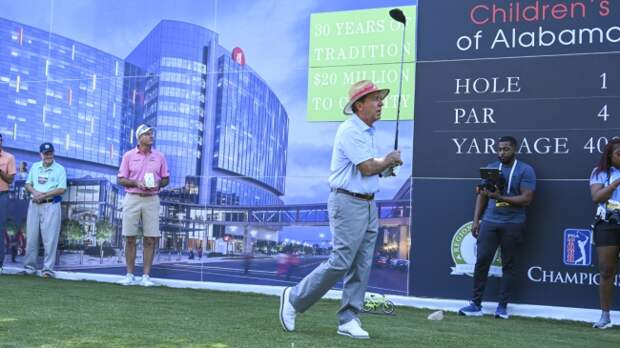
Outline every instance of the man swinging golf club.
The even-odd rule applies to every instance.
[[[284,331],[294,331],[296,314],[305,312],[344,276],[341,305],[338,314],[339,319],[338,334],[360,339],[369,339],[368,332],[362,329],[358,314],[361,311],[371,269],[373,253],[378,231],[378,214],[374,196],[378,190],[379,174],[402,163],[399,150],[392,151],[383,157],[377,158],[375,144],[375,129],[372,125],[380,118],[384,98],[389,94],[389,89],[379,89],[372,81],[364,80],[352,85],[349,92],[349,101],[343,111],[351,117],[342,123],[337,130],[331,160],[331,172],[329,179],[331,190],[328,200],[328,207],[330,226],[333,236],[333,248],[329,257],[295,286],[285,288],[281,296],[279,316]]]

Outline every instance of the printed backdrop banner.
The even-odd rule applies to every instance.
[[[517,261],[517,283],[512,302],[533,304],[596,308],[598,304],[596,254],[589,227],[595,210],[589,192],[588,178],[607,141],[618,134],[620,119],[617,114],[620,107],[620,66],[616,63],[620,57],[620,8],[610,1],[461,1],[455,2],[419,1],[419,39],[416,85],[416,123],[414,137],[413,202],[410,295],[469,300],[472,290],[472,273],[475,260],[475,241],[470,232],[475,200],[474,186],[479,183],[479,168],[496,160],[496,138],[510,134],[519,141],[518,158],[532,165],[537,173],[537,187],[533,204],[528,209],[527,229]],[[498,300],[498,283],[495,277],[501,275],[501,254],[491,269],[485,300]]]
[[[293,285],[329,257],[332,244],[327,208],[330,187],[328,181],[333,142],[340,122],[345,119],[342,111],[350,85],[362,79],[372,79],[377,85],[392,89],[380,122],[375,123],[378,156],[391,152],[395,138],[395,115],[402,46],[405,64],[399,142],[404,163],[401,175],[382,179],[376,198],[381,217],[368,291],[404,295],[408,294],[410,201],[416,13],[417,0],[402,0],[282,1],[219,0],[147,1],[92,1],[79,6],[79,17],[73,4],[64,1],[38,0],[37,12],[30,9],[32,1],[3,3],[0,21],[0,132],[3,136],[3,148],[14,155],[20,169],[10,194],[9,234],[23,246],[27,233],[26,215],[30,198],[24,187],[28,173],[40,159],[39,147],[42,142],[53,143],[57,162],[67,170],[68,186],[62,198],[61,226],[56,270],[118,275],[126,275],[126,255],[122,227],[125,191],[117,179],[123,154],[136,150],[136,128],[145,123],[155,128],[154,147],[166,156],[171,182],[160,192],[159,229],[161,233],[151,274],[155,278],[280,286]],[[403,26],[389,17],[389,10],[400,7],[407,17],[406,42],[402,45]],[[22,254],[6,260],[5,267],[22,267]],[[142,244],[138,244],[137,277],[142,275]]]
[[[316,13],[311,16],[310,35],[307,117],[309,121],[341,121],[345,119],[342,110],[348,101],[347,96],[342,94],[355,82],[366,79],[371,80],[383,88],[390,88],[392,92],[386,99],[381,119],[393,121],[396,117],[396,111],[400,73],[401,46],[404,51],[403,84],[403,93],[401,99],[401,116],[403,120],[413,120],[413,92],[415,72],[415,44],[416,6],[400,6],[407,19],[404,46],[402,42],[403,25],[389,17],[390,8],[324,13]]]

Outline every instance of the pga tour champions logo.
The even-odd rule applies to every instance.
[[[471,234],[472,224],[471,220],[460,227],[453,236],[451,244],[451,253],[455,266],[451,268],[451,275],[464,275],[473,276],[476,259],[476,238]],[[489,270],[489,276],[502,277],[502,268],[500,254],[498,249]]]
[[[569,228],[564,230],[563,257],[564,264],[568,266],[588,266],[592,264],[592,230]]]

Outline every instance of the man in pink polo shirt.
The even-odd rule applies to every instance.
[[[5,257],[4,232],[8,213],[8,197],[9,185],[11,184],[16,173],[15,160],[13,155],[3,150],[3,140],[1,132],[0,134],[0,275],[2,272],[4,259]]]
[[[138,146],[130,150],[123,155],[118,175],[118,182],[125,187],[126,195],[123,201],[122,224],[122,233],[126,240],[125,251],[127,271],[126,277],[118,283],[124,285],[133,285],[138,283],[135,277],[136,239],[138,233],[140,219],[142,223],[142,229],[144,238],[143,265],[143,275],[139,284],[143,286],[152,286],[156,284],[150,279],[150,273],[153,260],[155,247],[160,236],[159,225],[159,211],[160,201],[158,195],[159,189],[169,184],[169,174],[166,159],[162,153],[153,148],[154,136],[154,130],[151,126],[144,124],[137,128],[135,134],[138,141]]]

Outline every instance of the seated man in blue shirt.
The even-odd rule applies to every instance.
[[[396,150],[379,159],[376,154],[373,123],[380,119],[383,100],[390,91],[386,89],[379,89],[372,81],[364,80],[353,84],[349,92],[349,102],[344,109],[344,113],[352,116],[339,126],[335,138],[331,162],[331,173],[329,180],[331,191],[328,200],[328,210],[331,230],[333,235],[333,248],[328,260],[321,264],[295,286],[285,288],[280,299],[280,321],[284,331],[293,331],[295,327],[295,315],[307,310],[344,276],[341,306],[338,312],[339,319],[338,334],[361,339],[369,338],[368,333],[362,329],[357,315],[361,309],[369,277],[378,229],[378,216],[374,195],[378,190],[379,174],[401,164],[400,151]]]
[[[536,178],[533,168],[529,165],[516,159],[517,140],[510,136],[499,138],[497,151],[499,160],[488,165],[489,168],[499,168],[505,183],[503,188],[495,186],[493,190],[486,187],[479,189],[476,201],[472,229],[473,236],[477,238],[477,256],[474,273],[473,297],[469,305],[459,310],[459,314],[467,316],[482,316],[481,303],[488,276],[488,272],[498,246],[500,247],[502,264],[502,277],[500,299],[495,315],[497,318],[508,319],[507,306],[515,276],[514,265],[517,248],[522,242],[526,218],[526,208],[532,201],[536,184]],[[483,211],[482,222],[479,221]]]

